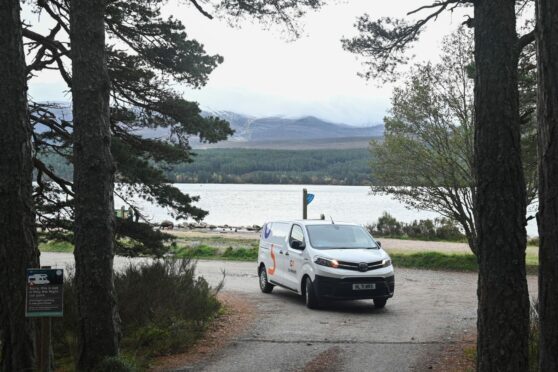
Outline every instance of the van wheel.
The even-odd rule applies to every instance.
[[[320,304],[319,299],[315,291],[314,286],[310,278],[306,276],[305,283],[305,294],[304,292],[306,306],[310,309],[318,309]]]
[[[259,278],[260,288],[263,293],[271,293],[274,287],[273,285],[268,282],[265,266],[261,266],[259,273]]]
[[[387,300],[387,298],[375,298],[373,299],[375,307],[376,308],[380,309],[385,307]]]

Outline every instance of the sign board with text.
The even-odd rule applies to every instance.
[[[26,306],[26,317],[59,317],[63,316],[63,269],[27,269]]]

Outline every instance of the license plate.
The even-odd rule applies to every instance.
[[[352,285],[352,289],[355,290],[374,290],[376,287],[375,283],[357,283]]]

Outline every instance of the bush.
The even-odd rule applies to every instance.
[[[540,244],[540,241],[538,236],[536,237],[528,238],[527,245],[530,246],[537,246],[537,248]]]
[[[104,359],[101,363],[98,364],[94,371],[97,372],[135,372],[138,370],[135,364],[131,361],[125,358],[121,357],[109,357]]]
[[[370,226],[379,236],[397,236],[403,234],[402,224],[399,222],[392,216],[388,212],[384,212],[378,220],[377,224]]]
[[[424,240],[466,241],[466,238],[454,221],[447,218],[437,218],[433,220],[429,219],[421,220],[416,220],[409,224],[398,221],[388,213],[384,212],[377,223],[367,226],[368,230],[375,236],[379,237],[406,238]]]
[[[210,322],[219,313],[220,305],[215,295],[221,286],[212,289],[203,277],[195,278],[195,263],[188,259],[165,259],[139,265],[131,265],[122,272],[115,274],[115,284],[122,335],[121,348],[124,354],[139,355],[146,360],[140,360],[141,364],[151,357],[176,352],[182,350],[197,340]],[[70,276],[65,284],[65,318],[54,320],[54,349],[58,362],[64,364],[72,364],[77,353],[77,311],[74,278]]]

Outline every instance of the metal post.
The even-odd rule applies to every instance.
[[[306,220],[307,218],[307,205],[308,207],[307,200],[307,195],[308,193],[306,188],[304,188],[303,191],[303,219]]]

